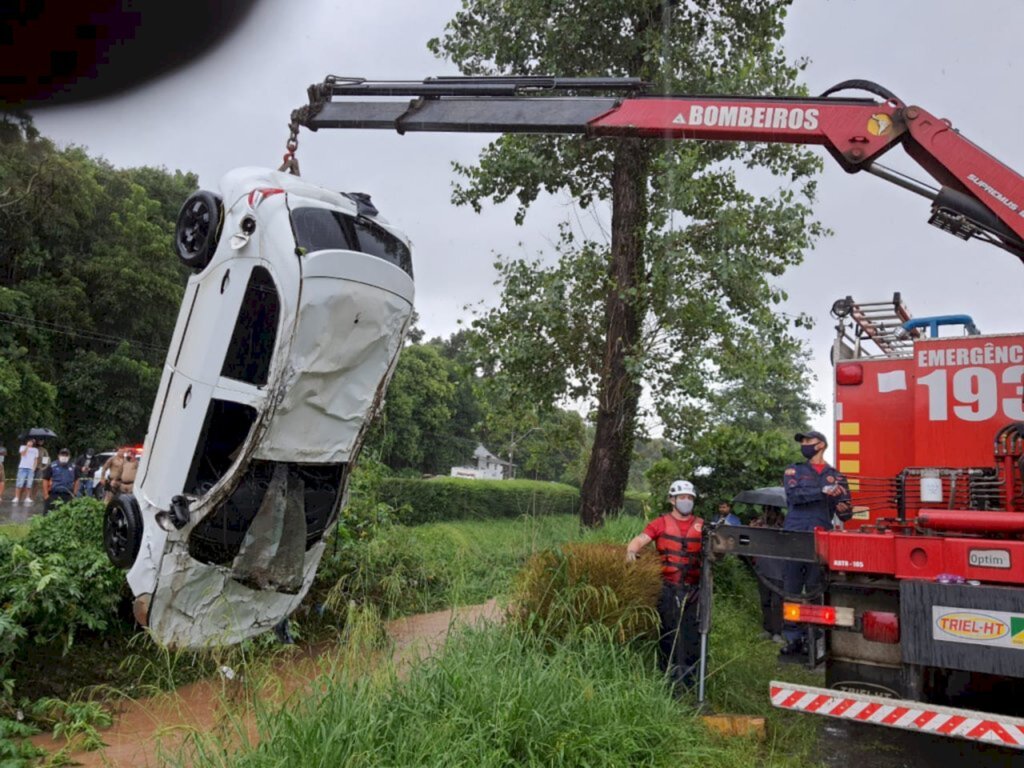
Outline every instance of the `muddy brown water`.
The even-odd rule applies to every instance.
[[[317,680],[339,663],[338,644],[324,644],[299,649],[282,657],[255,694],[235,679],[220,678],[197,682],[151,698],[123,702],[115,714],[114,726],[99,733],[107,746],[95,752],[74,751],[67,757],[83,766],[144,767],[161,765],[160,755],[175,754],[190,734],[198,731],[222,734],[228,739],[239,738],[239,723],[247,730],[247,738],[252,742],[256,735],[254,711],[246,697],[256,696],[284,702],[291,696],[311,690]],[[400,670],[414,661],[428,657],[442,647],[451,629],[484,621],[501,621],[501,610],[492,599],[485,604],[408,617],[390,622],[385,626],[391,642],[391,657]],[[31,739],[36,745],[52,753],[64,747],[64,741],[42,734]]]

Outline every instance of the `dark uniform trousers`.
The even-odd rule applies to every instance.
[[[783,527],[785,530],[812,531],[816,528],[832,529],[832,519],[836,503],[843,502],[849,503],[850,497],[846,478],[835,469],[827,464],[819,474],[809,462],[789,466],[783,475],[788,511]],[[818,564],[790,561],[785,566],[783,584],[785,593],[790,596],[797,596],[803,593],[812,594],[821,588],[823,581],[823,572]],[[805,631],[798,625],[786,621],[783,634],[787,641],[795,641],[804,636]],[[823,487],[834,484],[841,486],[844,492],[840,497],[830,497],[823,493]]]
[[[658,608],[661,624],[661,635],[659,641],[659,668],[668,675],[677,692],[692,687],[696,677],[700,646],[698,618],[698,588],[693,586],[663,582]]]

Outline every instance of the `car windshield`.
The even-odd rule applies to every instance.
[[[291,217],[297,245],[308,252],[324,250],[348,250],[359,251],[382,259],[398,267],[412,277],[412,263],[410,250],[401,240],[373,221],[364,217],[355,217],[328,208],[302,207],[292,210]]]

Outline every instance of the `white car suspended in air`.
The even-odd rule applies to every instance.
[[[135,616],[159,642],[177,648],[234,643],[272,627],[293,612],[308,590],[345,497],[349,469],[358,454],[368,424],[381,403],[411,318],[414,290],[409,242],[381,218],[366,195],[348,195],[317,187],[285,173],[245,167],[224,175],[219,196],[203,190],[192,195],[181,209],[175,235],[178,256],[197,273],[188,281],[150,420],[134,493],[113,499],[106,512],[104,535],[109,558],[124,569],[135,599]]]

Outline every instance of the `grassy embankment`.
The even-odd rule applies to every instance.
[[[651,642],[618,643],[613,632],[583,621],[562,640],[511,623],[456,631],[441,654],[400,675],[394,666],[342,665],[327,671],[317,687],[323,695],[292,701],[288,707],[256,701],[258,736],[251,747],[238,748],[251,736],[251,721],[240,714],[233,730],[195,735],[186,754],[164,756],[168,762],[222,766],[339,765],[467,765],[478,766],[559,765],[648,765],[720,767],[762,765],[807,767],[815,730],[808,720],[769,708],[766,683],[776,675],[776,646],[758,639],[759,615],[754,584],[736,560],[716,565],[715,629],[712,637],[708,699],[712,711],[766,716],[769,722],[767,742],[716,737],[703,727],[692,698],[675,702],[657,671]],[[360,594],[388,614],[478,602],[492,595],[509,595],[515,572],[530,553],[581,538],[575,518],[549,517],[504,521],[449,523],[385,530],[356,556],[342,595],[357,602]],[[370,611],[349,626],[347,659],[365,659],[374,655],[377,633]],[[583,539],[624,543],[643,525],[637,518],[624,518]]]

